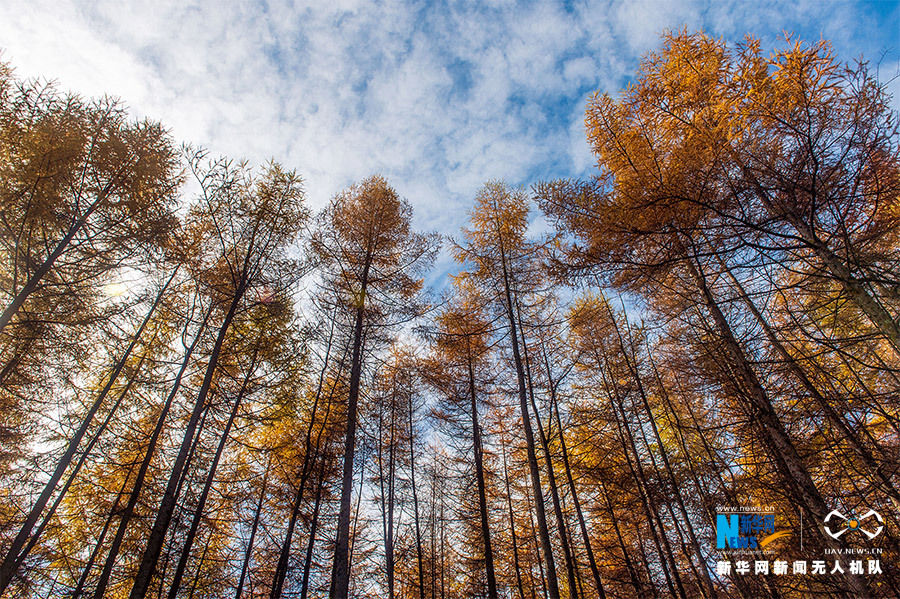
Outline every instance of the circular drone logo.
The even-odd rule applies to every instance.
[[[849,531],[854,531],[858,530],[867,536],[869,540],[876,538],[883,530],[884,521],[881,515],[874,510],[870,510],[860,517],[857,517],[853,512],[849,516],[845,516],[837,510],[832,510],[824,519],[825,526],[824,527],[826,533],[836,540]],[[862,527],[863,521],[870,519],[873,515],[878,525],[874,532]],[[843,526],[839,522],[835,522],[835,530],[828,523],[833,519],[843,521]]]

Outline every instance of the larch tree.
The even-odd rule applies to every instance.
[[[472,282],[486,298],[491,309],[502,316],[506,329],[508,346],[512,356],[534,500],[538,531],[546,572],[548,588],[551,599],[559,599],[560,595],[551,539],[547,518],[530,412],[524,359],[522,353],[522,327],[519,318],[518,302],[540,284],[540,263],[537,259],[539,246],[526,238],[529,208],[529,200],[523,191],[509,189],[503,183],[492,182],[485,185],[476,197],[469,228],[463,230],[464,243],[455,247],[455,254],[459,262],[469,268],[458,276]]]
[[[122,285],[121,276],[129,268],[151,276],[170,243],[170,235],[177,222],[174,211],[181,169],[172,140],[159,123],[132,120],[119,102],[109,100],[89,101],[59,92],[54,85],[33,81],[18,81],[9,65],[1,63],[0,72],[0,328],[0,476],[22,466],[9,451],[28,434],[39,434],[41,415],[51,410],[58,387],[81,368],[88,374],[99,366],[84,359],[91,345],[110,346],[117,343],[108,329],[138,306],[133,305],[138,292],[111,302],[106,292],[111,284]]]
[[[328,285],[333,288],[345,310],[352,314],[351,346],[341,496],[330,593],[331,599],[346,599],[349,594],[351,517],[359,395],[366,351],[364,344],[367,329],[378,324],[381,328],[410,317],[417,309],[417,297],[422,287],[422,280],[417,276],[428,268],[438,247],[438,237],[414,232],[411,228],[411,208],[382,177],[373,176],[349,188],[335,197],[322,213],[311,240],[312,249]]]
[[[300,177],[272,163],[260,176],[254,176],[246,165],[220,160],[205,164],[205,153],[199,152],[190,156],[190,164],[201,187],[201,196],[193,214],[199,225],[206,232],[204,272],[201,276],[218,308],[218,328],[203,377],[175,460],[130,592],[131,599],[143,599],[149,590],[174,510],[183,470],[199,423],[207,406],[207,399],[218,371],[218,364],[231,326],[237,315],[256,301],[262,301],[289,277],[295,276],[296,264],[286,254],[287,248],[305,223],[307,214]]]
[[[286,413],[277,415],[278,427],[286,437],[285,445],[293,448],[293,453],[299,450],[301,455],[285,461],[288,470],[296,470],[287,479],[296,487],[289,502],[290,508],[286,530],[282,540],[271,588],[270,596],[277,597],[282,593],[289,572],[295,528],[299,520],[308,483],[315,478],[316,471],[322,472],[331,462],[333,457],[328,449],[333,445],[336,426],[342,415],[338,398],[345,393],[350,349],[350,341],[340,334],[340,328],[347,323],[338,322],[345,315],[327,291],[322,290],[315,307],[315,313],[322,316],[315,338],[321,342],[321,357],[314,386],[308,385],[301,396],[308,400],[300,414]],[[323,487],[327,482],[320,476],[316,482],[316,506],[320,506]],[[308,590],[309,559],[304,566],[304,582],[301,583],[301,595]],[[302,431],[303,441],[300,447],[294,447],[297,430]],[[310,530],[309,543],[315,544],[315,526]],[[300,465],[292,467],[288,465],[299,460]],[[311,558],[312,545],[308,545],[308,554]],[[316,508],[314,520],[318,523]],[[291,480],[295,475],[299,480]]]
[[[456,439],[458,430],[464,431],[465,438],[471,442],[471,455],[474,460],[474,475],[477,492],[479,523],[488,599],[498,599],[498,589],[492,540],[484,459],[484,437],[483,413],[490,405],[485,379],[490,352],[491,325],[485,316],[481,300],[470,290],[467,295],[465,285],[458,285],[457,290],[458,296],[455,303],[449,306],[438,315],[433,338],[433,354],[424,365],[426,380],[439,391],[441,399],[439,406],[440,421],[445,423],[445,433]]]

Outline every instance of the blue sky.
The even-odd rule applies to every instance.
[[[582,125],[584,100],[594,89],[617,93],[635,72],[641,56],[657,47],[662,30],[686,27],[737,41],[749,32],[770,48],[788,31],[808,40],[831,39],[840,58],[879,61],[883,81],[900,73],[900,0],[870,2],[643,0],[623,2],[376,2],[333,0],[326,2],[236,1],[132,1],[6,0],[0,4],[0,47],[20,76],[53,78],[63,87],[91,97],[107,93],[122,98],[135,114],[163,121],[177,139],[208,147],[211,151],[260,163],[272,157],[304,175],[311,205],[318,208],[343,187],[370,174],[381,173],[415,206],[417,228],[456,234],[465,221],[472,198],[486,179],[503,179],[512,184],[527,184],[545,178],[588,175],[593,167]],[[449,267],[444,254],[434,276]],[[890,87],[900,97],[899,78]]]

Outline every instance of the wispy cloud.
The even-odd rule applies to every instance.
[[[787,30],[809,39],[830,38],[843,58],[865,57],[876,60],[889,51],[881,67],[885,74],[898,70],[900,12],[897,3],[830,2],[824,11],[821,2],[638,0],[623,2],[445,3],[358,2],[351,0],[299,3],[278,0],[237,2],[73,2],[69,0],[9,0],[0,6],[0,46],[21,75],[58,79],[61,86],[92,97],[105,93],[121,97],[137,114],[163,121],[178,139],[206,146],[215,152],[260,162],[272,157],[300,171],[306,179],[311,202],[318,207],[342,187],[373,172],[381,172],[414,204],[418,226],[453,234],[462,226],[472,198],[484,180],[498,178],[520,185],[540,178],[584,175],[593,168],[582,126],[584,98],[595,89],[613,92],[623,87],[642,55],[658,45],[660,31],[685,26],[736,40],[751,32],[770,45]]]

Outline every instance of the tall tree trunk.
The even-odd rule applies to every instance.
[[[731,280],[741,299],[762,329],[770,344],[782,359],[785,365],[823,412],[828,420],[841,434],[840,439],[846,441],[864,464],[881,484],[883,489],[890,498],[896,509],[900,509],[900,494],[892,482],[874,456],[849,426],[845,419],[836,411],[809,378],[798,363],[779,340],[772,328],[746,292],[743,286],[728,266],[722,263],[723,268]],[[869,442],[883,454],[876,440],[870,437]]]
[[[413,511],[417,556],[419,599],[425,599],[425,591],[423,558],[422,537],[420,525],[420,519],[418,498],[415,474],[415,449],[414,406],[413,395],[410,393],[410,402],[408,415],[409,419],[410,465],[410,482],[413,499]]]
[[[566,522],[561,506],[555,472],[553,464],[547,435],[544,429],[535,397],[527,343],[523,332],[520,328],[520,335],[522,342],[527,388],[531,406],[534,412],[538,431],[538,436],[544,456],[554,514],[557,521],[558,530],[566,567],[568,591],[570,599],[578,599],[578,593],[574,560],[572,554]],[[522,320],[520,313],[518,318],[520,325]]]
[[[395,587],[395,572],[394,539],[395,527],[394,523],[396,475],[396,398],[394,393],[391,400],[390,438],[389,442],[388,469],[387,526],[386,545],[386,562],[388,579],[389,599],[394,599]]]
[[[684,436],[684,427],[669,396],[658,371],[651,352],[648,347],[647,354],[664,407],[664,413],[678,441],[680,450],[685,459],[697,497],[706,514],[708,522],[714,522],[716,514],[712,508],[712,502],[706,500],[711,496],[706,485],[702,484],[694,466],[694,461],[691,457],[691,452],[688,448]],[[737,579],[736,583],[743,597],[745,597],[745,584],[742,579]],[[715,458],[706,445],[707,449],[707,457],[713,461]],[[692,537],[696,537],[693,526],[689,524]],[[724,488],[726,483],[719,477],[720,485]],[[682,508],[683,517],[687,519],[686,510]],[[698,548],[698,558],[704,559]],[[712,579],[709,577],[709,585],[713,585]],[[680,486],[678,493],[681,499]],[[685,521],[690,523],[689,518]]]
[[[66,481],[38,527],[31,536],[28,543],[22,551],[14,568],[18,569],[39,540],[61,504],[71,486],[77,478],[83,466],[109,425],[125,397],[127,396],[147,356],[143,354],[135,367],[124,388],[118,393],[117,398],[108,412],[106,417],[96,431],[69,474]],[[151,339],[150,346],[155,342],[156,336]]]
[[[438,529],[439,525],[437,503],[438,471],[438,462],[437,451],[433,451],[432,465],[432,469],[429,473],[430,477],[430,497],[429,520],[430,549],[429,570],[430,594],[430,599],[436,599],[437,595],[437,582],[438,556],[437,547]]]
[[[526,485],[525,492],[525,497],[527,502],[530,539],[533,544],[537,559],[536,560],[540,584],[540,595],[542,599],[546,598],[548,590],[541,553],[541,546],[536,525],[534,521],[533,511],[534,511],[531,492]],[[533,567],[528,568],[530,579],[533,598],[535,585],[532,571]]]
[[[273,584],[272,597],[279,597],[283,590],[283,585],[289,569],[289,559],[293,532],[300,513],[300,508],[303,491],[306,481],[306,477],[301,477],[300,487],[295,497],[288,529],[285,539],[282,545],[280,561],[281,567],[281,574],[275,578],[278,583],[277,590]],[[318,459],[320,462],[316,501],[319,502],[324,482],[323,480],[326,456],[321,455],[321,441],[324,434],[333,403],[335,387],[343,369],[344,361],[343,357],[339,363],[337,374],[328,396],[323,423],[316,437],[314,447],[310,450],[312,454],[311,463]],[[305,582],[302,588],[305,594],[308,583],[308,570],[309,564],[305,565],[304,572]],[[314,542],[315,530],[310,533],[311,537],[310,542]],[[311,554],[307,555],[311,560]]]
[[[691,559],[691,552],[687,550],[689,543],[685,538],[681,522],[676,514],[671,501],[663,501],[662,504],[669,517],[682,553],[686,558],[694,580],[698,586],[701,595],[707,597],[703,581],[703,577]],[[642,420],[639,415],[635,414],[637,420],[635,428],[642,441],[647,453],[654,478],[658,481],[671,480],[677,495],[677,483],[668,472],[664,473],[660,466]],[[666,548],[670,556],[673,571],[678,572],[680,571],[672,546],[666,542]],[[665,540],[668,541],[668,535],[660,515],[659,519],[660,529],[665,536]],[[636,434],[632,432],[632,443]],[[681,580],[681,573],[676,576]],[[698,559],[703,559],[701,554]],[[699,546],[696,550],[699,554]]]
[[[267,489],[268,479],[271,460],[266,463],[260,494],[254,514],[254,518],[243,561],[239,580],[236,588],[235,599],[241,599],[244,584],[247,577],[256,535],[261,515]]]
[[[312,557],[315,545],[316,538],[319,520],[321,501],[325,484],[324,477],[327,460],[325,456],[321,456],[316,489],[315,501],[308,541],[301,582],[300,599],[307,599],[311,569]]]
[[[261,339],[257,339],[254,348],[246,373],[219,441],[213,460],[206,475],[203,488],[199,497],[188,533],[185,539],[180,558],[175,571],[168,595],[169,599],[176,599],[186,567],[191,554],[192,547],[202,518],[206,502],[215,479],[216,472],[229,437],[231,429],[240,409],[241,404],[257,366],[258,353],[260,348]],[[99,595],[94,599],[103,599]]]
[[[546,565],[548,590],[550,599],[560,599],[560,595],[553,550],[546,518],[544,499],[535,448],[534,436],[530,420],[524,368],[519,346],[518,328],[516,323],[515,310],[506,263],[505,250],[501,244],[501,257],[505,305],[508,319],[510,340],[512,348],[518,388],[518,392],[523,430],[525,437],[530,476],[533,489],[538,530],[543,551],[543,558]]]
[[[488,599],[498,599],[497,588],[488,514],[483,462],[483,447],[480,428],[473,361],[470,347],[467,347],[468,384],[469,388],[471,417],[473,436],[476,479],[478,493],[481,530],[484,546],[485,566],[488,588]]]
[[[721,459],[709,444],[708,440],[703,433],[703,429],[693,410],[687,410],[690,417],[690,425],[683,424],[667,391],[654,362],[652,353],[648,351],[648,356],[662,397],[672,418],[669,423],[674,425],[683,455],[688,456],[692,455],[684,438],[684,431],[689,429],[697,432],[697,437],[703,447],[706,456],[704,460],[715,463]],[[707,500],[711,495],[707,484],[702,483],[693,466],[693,460],[689,459],[687,461],[697,495],[700,499],[709,522],[715,522],[716,514],[712,507],[713,502]],[[732,484],[728,484],[723,477],[720,469],[716,469],[714,473],[718,483],[718,487],[725,497],[727,505],[736,505],[740,502],[731,490],[735,488],[733,476]],[[738,577],[735,582],[741,596],[747,599],[754,597],[755,593],[749,588],[746,580]],[[765,582],[771,598],[777,598],[781,596],[770,576]],[[685,390],[681,388],[676,379],[676,385],[682,396],[687,397]]]
[[[362,364],[362,354],[363,328],[365,317],[365,295],[367,290],[369,269],[372,256],[370,250],[366,257],[362,277],[360,293],[360,304],[356,309],[347,410],[347,424],[345,442],[341,497],[337,535],[329,596],[330,599],[348,599],[350,572],[350,522],[357,421],[358,402]]]
[[[446,599],[446,564],[445,560],[446,550],[446,530],[445,507],[445,503],[443,495],[441,496],[440,517],[440,545],[441,549],[440,568],[440,580],[441,598]]]
[[[331,326],[326,347],[326,352],[322,368],[319,373],[315,396],[310,414],[310,419],[306,429],[304,444],[304,457],[297,491],[295,495],[285,537],[282,543],[270,594],[270,599],[280,599],[289,567],[290,552],[293,540],[293,535],[299,515],[306,484],[313,464],[318,454],[320,441],[325,430],[324,424],[317,434],[314,449],[312,440],[318,409],[321,398],[332,350],[335,321],[336,315],[332,315]],[[326,410],[325,423],[330,413],[331,405],[337,380],[343,371],[347,352],[349,348],[349,343],[345,348],[338,365],[338,369],[328,397],[328,402]]]
[[[198,423],[206,405],[207,398],[226,336],[236,312],[246,290],[247,280],[243,278],[237,287],[219,331],[209,359],[205,375],[197,396],[190,419],[185,429],[178,455],[174,464],[159,508],[137,571],[129,599],[144,599],[148,591],[159,557],[177,500],[176,488],[179,487],[187,455],[190,450]]]
[[[54,470],[13,541],[0,567],[0,596],[4,592],[15,574],[18,565],[26,556],[22,551],[40,514],[46,506],[56,487],[73,458],[94,417],[107,396],[156,310],[162,301],[163,296],[174,279],[179,269],[177,266],[156,297],[152,305],[122,356],[116,363],[105,385],[89,409],[78,429],[70,440],[66,450],[59,460]]]
[[[616,332],[617,339],[627,366],[636,384],[644,409],[646,413],[668,477],[672,484],[673,492],[682,520],[685,524],[692,549],[700,569],[704,594],[708,598],[715,599],[717,596],[707,564],[686,508],[680,487],[670,462],[668,452],[659,431],[643,382],[634,354],[635,350],[631,341],[631,332],[626,314],[625,321],[629,337],[629,342],[627,347],[611,307],[606,303],[607,310]],[[673,521],[677,521],[672,513]]]
[[[627,572],[635,592],[635,596],[642,597],[645,595],[643,585],[634,566],[620,529],[610,497],[602,476],[598,477],[600,490],[607,508],[607,514],[613,526],[617,541],[622,552]],[[654,595],[656,597],[656,586],[651,584]]]
[[[211,536],[206,539],[203,551],[200,556],[199,560],[197,573],[193,577],[189,594],[187,599],[193,599],[199,584],[200,579],[200,575],[202,572],[202,566],[208,552],[211,542]]]
[[[209,404],[202,410],[202,414],[188,452],[181,475],[175,488],[174,495],[176,499],[181,496],[182,488],[188,480],[195,455],[202,442],[202,436],[206,429],[206,423],[211,410]],[[162,568],[159,573],[156,595],[157,599],[161,599],[165,588],[164,582],[167,576],[168,569],[176,542],[175,535],[173,534],[168,536],[168,542],[164,553],[165,557]],[[175,513],[172,519],[176,528],[179,525],[181,514]]]
[[[822,528],[825,516],[829,510],[804,464],[795,446],[785,430],[766,393],[733,333],[729,324],[714,298],[695,255],[686,254],[686,265],[703,298],[718,331],[722,338],[734,372],[746,398],[754,421],[758,423],[759,431],[778,469],[800,506],[804,506],[819,524],[820,542],[826,547],[837,549],[840,545],[825,535]],[[844,579],[853,593],[862,598],[871,597],[866,582],[858,577],[845,575]]]
[[[551,404],[550,408],[552,417],[555,409],[555,417],[559,433],[562,458],[568,487],[571,495],[590,568],[598,597],[602,599],[606,597],[605,589],[599,572],[586,524],[582,508],[572,474],[565,437],[559,410],[559,404],[557,396],[557,386],[560,381],[554,381],[548,356],[545,350],[543,356],[547,373]]]
[[[394,599],[394,589],[393,520],[393,486],[394,434],[394,417],[393,404],[391,408],[391,414],[390,437],[388,443],[388,474],[384,470],[384,401],[382,400],[378,410],[378,424],[376,446],[376,459],[378,466],[378,481],[379,487],[382,524],[382,536],[384,543],[384,562],[389,599]]]
[[[504,478],[507,500],[508,513],[510,525],[513,556],[513,563],[516,579],[516,584],[519,595],[519,599],[525,599],[525,595],[521,573],[520,559],[519,554],[511,492],[511,488],[507,466],[505,444],[501,444],[504,474]]]
[[[357,530],[358,532],[360,507],[362,502],[363,490],[365,480],[363,475],[361,475],[356,505],[355,506],[352,521],[353,519],[353,526],[351,530],[350,544],[348,554],[348,562],[352,565],[353,553],[358,539]]]
[[[600,356],[596,356],[607,390],[620,441],[630,472],[636,484],[641,502],[644,509],[668,588],[673,597],[678,596],[684,599],[686,595],[663,523],[649,493],[648,486],[636,445],[627,421],[618,387],[611,372],[607,377],[608,365],[604,364]]]
[[[119,507],[119,501],[124,495],[130,476],[130,471],[118,492],[97,541],[92,550],[88,560],[83,569],[81,574],[71,595],[71,599],[80,599],[88,579],[108,533]]]

